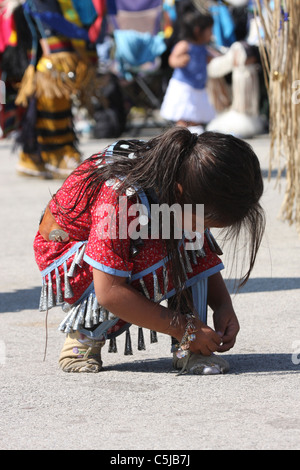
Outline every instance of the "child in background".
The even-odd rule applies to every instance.
[[[210,41],[212,35],[213,19],[211,15],[201,13],[195,9],[190,10],[191,7],[187,7],[187,10],[179,20],[179,40],[175,45],[169,56],[169,64],[174,70],[166,91],[161,107],[160,113],[163,118],[176,123],[176,125],[188,127],[191,132],[202,133],[206,124],[212,120],[215,116],[215,110],[210,102],[206,88],[207,74],[207,63],[209,59],[206,46]]]
[[[68,178],[47,206],[34,242],[35,257],[43,278],[40,311],[46,311],[60,302],[66,315],[59,327],[67,336],[59,361],[61,369],[67,372],[100,372],[102,365],[101,350],[106,339],[111,340],[133,324],[174,337],[174,367],[195,374],[225,373],[229,366],[221,356],[212,353],[229,351],[233,346],[240,326],[220,272],[223,268],[219,248],[209,231],[209,227],[227,227],[233,247],[242,228],[246,228],[250,265],[240,283],[245,283],[253,267],[264,229],[264,215],[259,202],[264,188],[258,159],[249,145],[233,136],[206,132],[199,136],[184,127],[174,127],[146,142],[122,140],[86,160]],[[160,220],[157,232],[152,236],[156,204],[172,208],[176,203],[181,208],[182,228],[177,239],[173,230],[163,236],[164,220]],[[197,225],[197,207],[204,204],[204,247],[187,247],[187,240],[183,231],[195,232]],[[146,226],[145,237],[132,236],[132,222],[136,223],[136,206],[140,202],[147,213],[138,213],[139,226]],[[213,309],[214,329],[208,327],[206,322],[207,304]],[[186,211],[191,211],[190,227],[186,226]],[[168,307],[161,305],[163,299],[169,300]]]

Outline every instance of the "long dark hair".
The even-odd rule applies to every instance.
[[[75,213],[77,218],[90,207],[96,200],[102,185],[106,180],[114,178],[122,179],[117,191],[121,193],[132,187],[155,191],[160,204],[166,203],[169,207],[175,204],[204,204],[205,219],[218,226],[226,227],[232,241],[237,240],[244,227],[248,235],[249,263],[248,271],[240,278],[240,285],[244,285],[248,279],[253,268],[264,230],[265,224],[264,212],[259,203],[263,190],[263,184],[259,160],[249,144],[231,135],[209,132],[204,132],[200,137],[183,127],[174,127],[146,142],[122,140],[115,146],[112,155],[108,156],[109,163],[101,167],[97,165],[86,165],[87,161],[99,161],[99,155],[93,155],[80,166],[76,171],[81,177],[72,206],[67,211],[69,218],[80,202],[87,200],[80,212]],[[172,237],[168,240],[163,240],[172,264],[171,273],[176,291],[180,297],[185,276],[178,251],[178,240]],[[182,194],[178,194],[178,183],[182,188]]]
[[[195,31],[196,27],[201,33],[207,28],[213,26],[214,20],[208,8],[195,5],[193,1],[188,0],[186,1],[182,0],[178,2],[177,11],[177,21],[176,28],[178,32],[178,39],[183,39],[192,41],[196,39],[195,35]]]

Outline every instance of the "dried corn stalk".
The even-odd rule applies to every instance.
[[[284,169],[286,170],[286,185],[285,194],[280,213],[283,220],[287,220],[291,224],[295,223],[300,235],[300,116],[300,29],[299,25],[300,17],[300,0],[275,0],[271,3],[267,0],[262,1],[256,0],[257,15],[264,32],[264,39],[261,40],[260,49],[269,96],[270,110],[270,134],[271,138],[270,171],[276,167],[278,174],[278,182]]]

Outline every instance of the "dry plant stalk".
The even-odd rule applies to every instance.
[[[256,0],[257,14],[264,32],[264,38],[260,42],[260,49],[269,96],[270,112],[270,128],[271,146],[269,172],[275,167],[277,171],[277,183],[281,179],[283,170],[286,169],[286,186],[284,199],[280,211],[280,216],[291,224],[295,224],[300,235],[300,141],[299,137],[300,123],[300,65],[299,61],[300,51],[300,30],[299,26],[300,12],[300,0],[274,0],[272,8],[268,0]]]

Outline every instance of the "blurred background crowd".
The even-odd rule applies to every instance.
[[[83,0],[0,0],[0,67],[2,90],[0,117],[0,138],[10,138],[18,148],[19,156],[17,170],[20,174],[41,177],[64,178],[79,164],[81,156],[78,147],[78,139],[84,136],[97,139],[118,137],[127,132],[137,136],[140,129],[151,125],[164,129],[175,124],[175,120],[163,118],[161,108],[173,71],[169,60],[171,52],[180,39],[181,21],[186,10],[212,15],[213,21],[212,34],[207,47],[211,60],[207,66],[206,88],[210,104],[214,110],[214,116],[205,123],[205,129],[231,133],[242,138],[249,138],[268,131],[269,105],[259,49],[263,37],[258,18],[255,14],[255,0]]]

